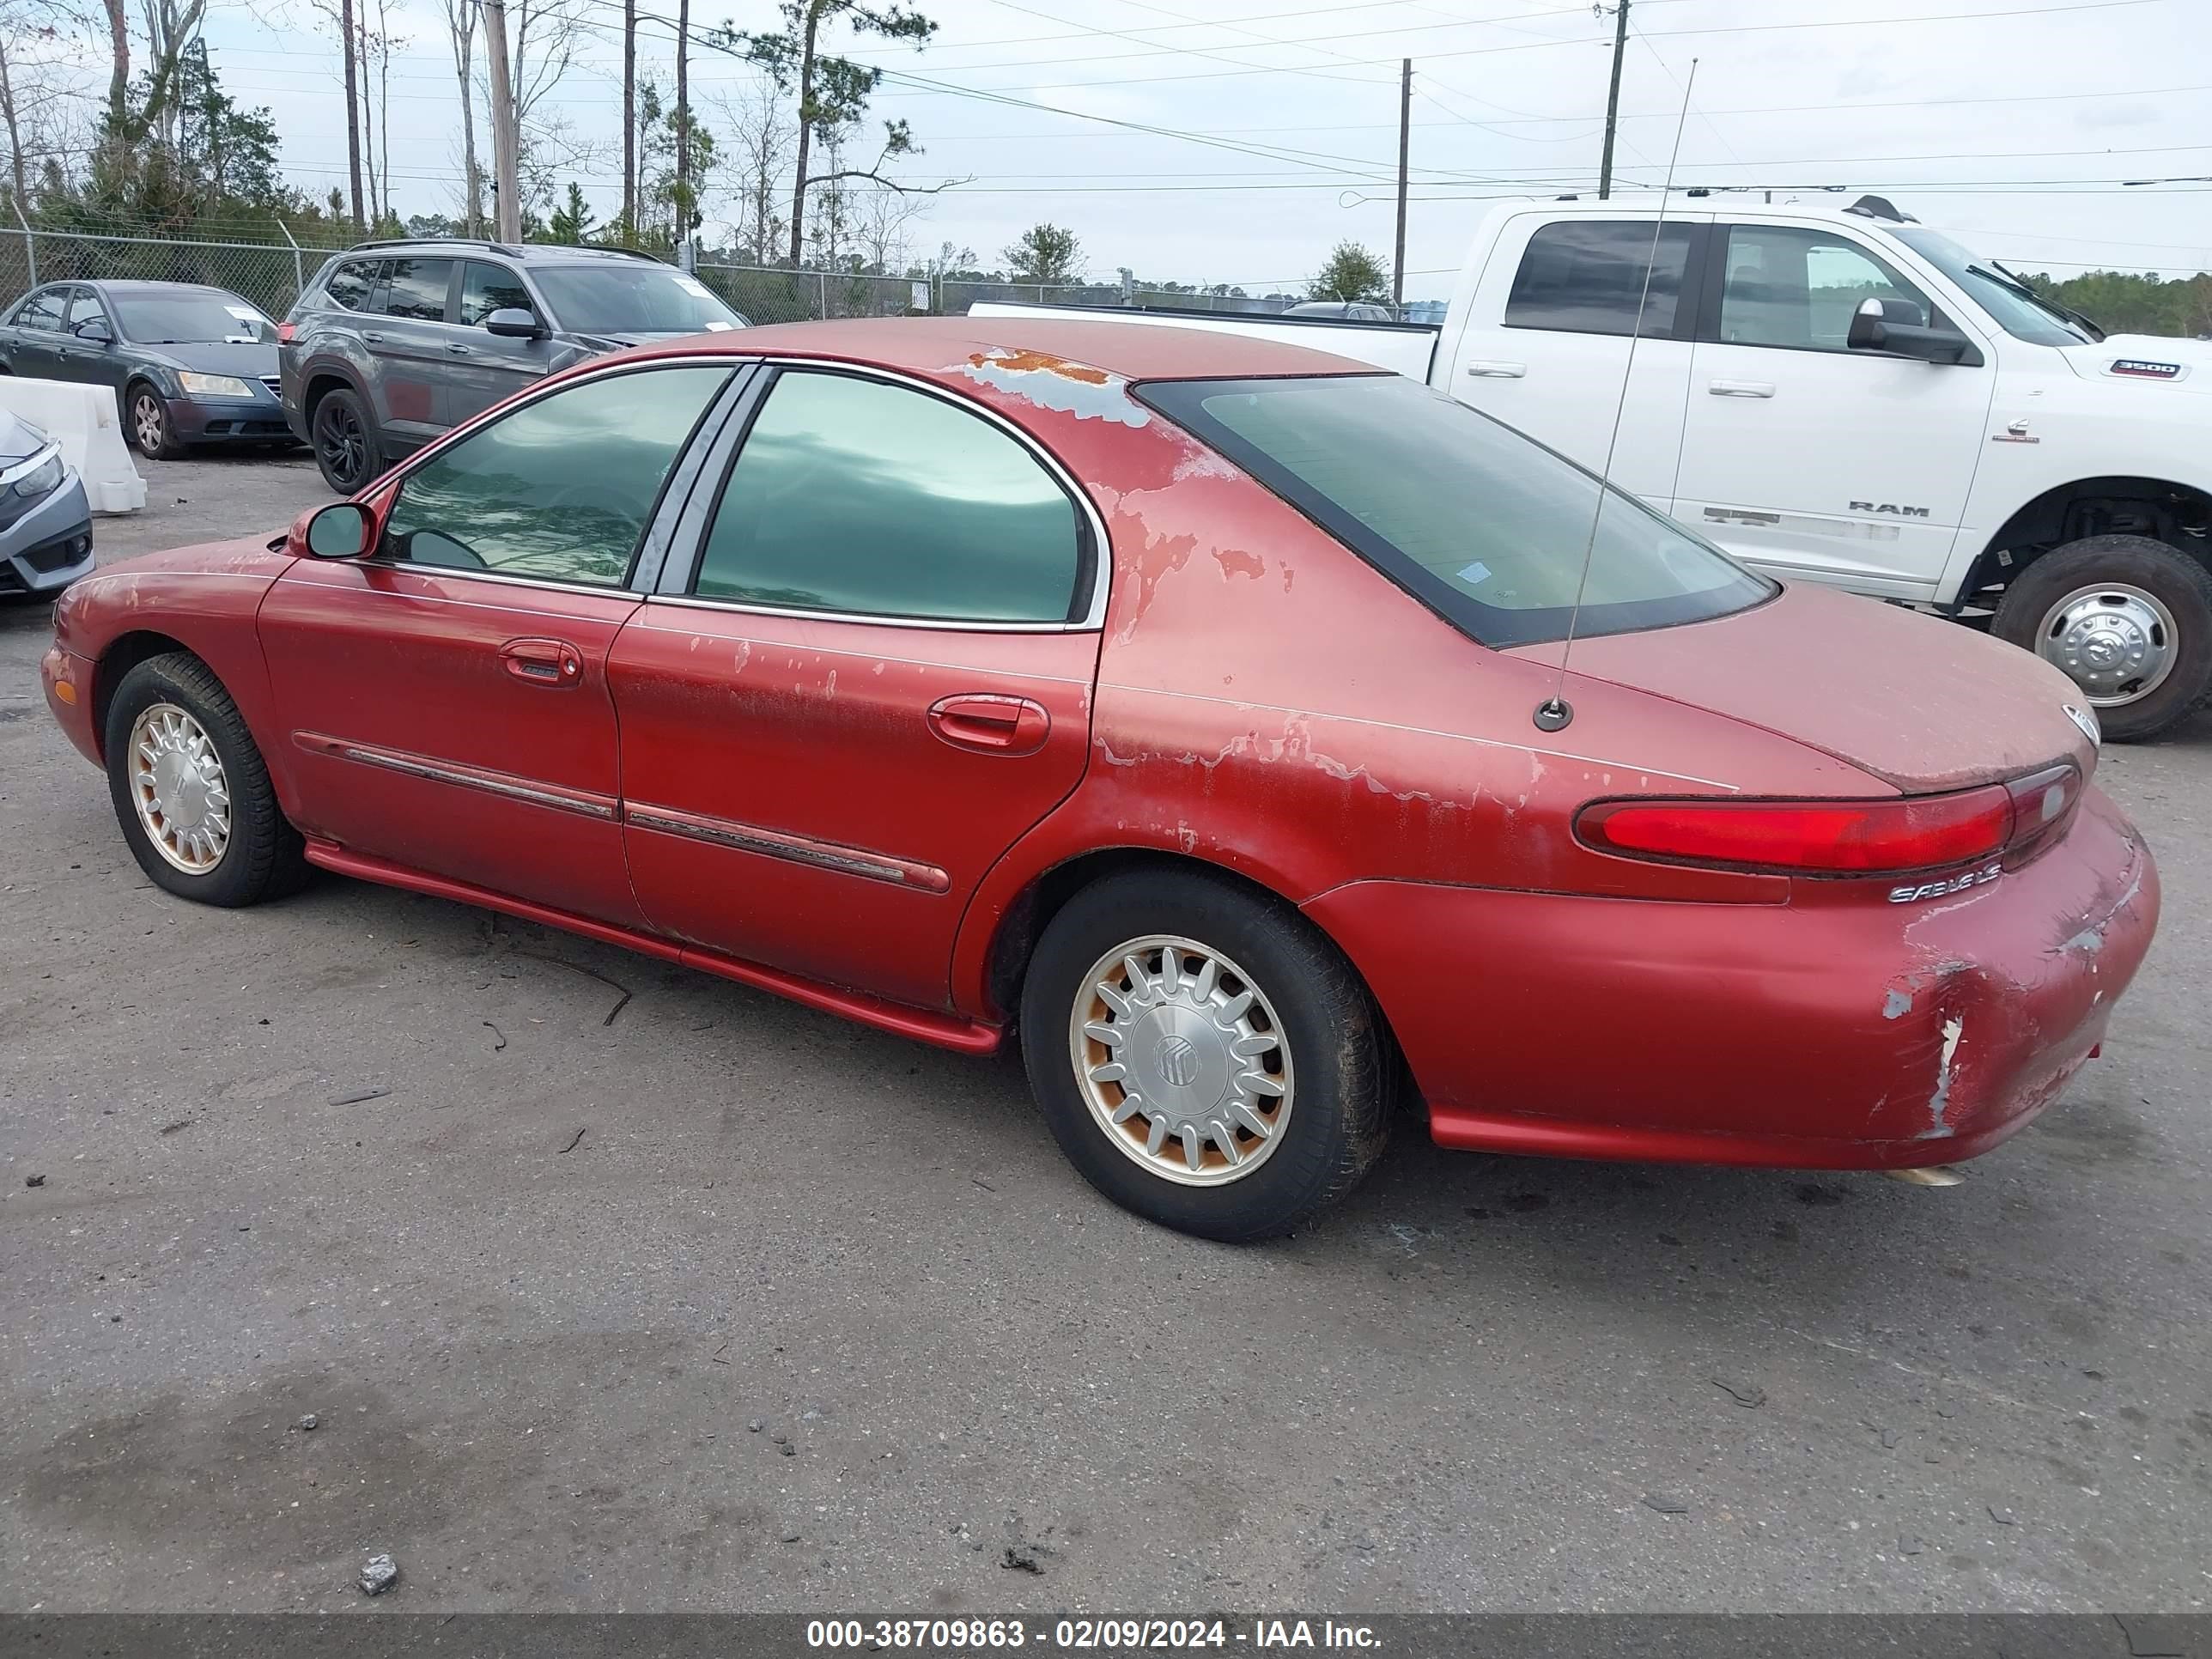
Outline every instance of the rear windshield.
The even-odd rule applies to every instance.
[[[642,261],[539,267],[532,271],[560,327],[571,331],[592,334],[694,333],[741,326],[741,319],[701,282],[670,267]]]
[[[1347,376],[1263,380],[1151,382],[1134,394],[1232,460],[1477,641],[1499,647],[1565,637],[1587,550],[1589,559],[1577,635],[1620,633],[1708,619],[1756,605],[1778,591],[1674,522],[1510,428],[1401,376]]]

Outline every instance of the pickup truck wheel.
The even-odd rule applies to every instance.
[[[2147,537],[2110,535],[2081,538],[2035,559],[2003,594],[1991,629],[1998,636],[2036,653],[2069,675],[2094,710],[2106,736],[2118,742],[2147,739],[2174,726],[2212,697],[2212,569],[2181,551]]]
[[[1284,1233],[1346,1194],[1379,1155],[1387,1137],[1389,1068],[1381,1024],[1365,988],[1336,949],[1300,917],[1205,874],[1144,870],[1108,878],[1073,896],[1047,927],[1025,973],[1021,1010],[1022,1052],[1036,1100],[1062,1150],[1098,1191],[1135,1213],[1177,1230],[1229,1243]]]
[[[151,658],[130,670],[118,686],[105,723],[105,750],[112,802],[126,842],[146,876],[172,894],[215,906],[240,907],[294,890],[307,875],[302,838],[283,815],[262,757],[234,702],[205,663],[185,652]]]

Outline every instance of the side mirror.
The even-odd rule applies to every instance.
[[[96,319],[87,319],[75,325],[70,331],[74,336],[90,343],[106,344],[112,343],[113,337],[106,324]]]
[[[367,508],[354,501],[341,501],[325,505],[302,515],[294,525],[290,538],[295,551],[319,558],[344,559],[361,556],[368,549],[373,519]]]
[[[1909,301],[1869,298],[1862,302],[1850,320],[1846,343],[1850,349],[1882,352],[1919,359],[1929,363],[1978,366],[1983,359],[1966,335],[1954,330],[1929,326],[1920,322],[1921,310]]]
[[[483,325],[487,331],[497,337],[533,339],[544,337],[550,331],[530,310],[519,307],[504,307],[492,312],[483,319]]]

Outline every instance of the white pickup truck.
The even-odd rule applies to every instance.
[[[2071,674],[2112,738],[2143,738],[2172,726],[2212,695],[2212,346],[2180,339],[2111,335],[2038,297],[2001,267],[1872,197],[1843,210],[1691,197],[1656,202],[1546,202],[1503,205],[1480,228],[1441,327],[1136,310],[1108,313],[1131,322],[1310,338],[1313,345],[1416,378],[1600,470],[1626,388],[1611,476],[1750,566],[1975,619]],[[1098,309],[981,305],[980,315]],[[1644,323],[1630,371],[1628,347],[1642,298]]]

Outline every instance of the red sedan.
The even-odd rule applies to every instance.
[[[1346,1193],[1371,1164],[1408,1085],[1442,1145],[1498,1152],[1834,1168],[1923,1167],[1986,1152],[2052,1100],[2096,1045],[2153,936],[2159,884],[2142,839],[2091,781],[2097,736],[2064,677],[2031,654],[1892,607],[1762,579],[1548,451],[1411,382],[1272,341],[1105,324],[944,319],[767,327],[599,360],[522,394],[290,531],[134,560],[81,581],[59,604],[44,676],[52,708],[77,747],[106,769],[124,835],[152,880],[178,896],[236,906],[283,892],[314,866],[558,925],[975,1054],[1018,1036],[1039,1106],[1069,1158],[1109,1197],[1167,1224],[1226,1239],[1279,1232]]]

